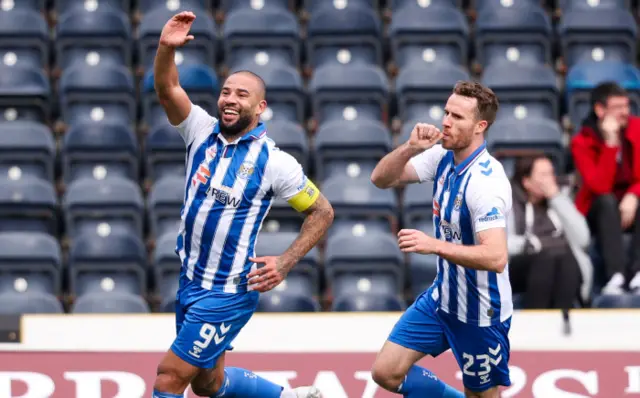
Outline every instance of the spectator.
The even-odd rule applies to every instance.
[[[524,292],[524,307],[529,309],[536,308],[571,308],[579,293],[583,303],[588,302],[591,290],[593,269],[587,250],[590,239],[590,234],[586,219],[576,208],[571,198],[560,190],[555,176],[552,162],[543,155],[519,158],[516,164],[512,185],[513,207],[508,227],[509,234],[508,245],[510,257],[510,278],[515,293]]]
[[[640,118],[630,115],[630,105],[628,96],[623,88],[614,83],[602,83],[591,91],[591,111],[584,121],[581,129],[572,140],[571,149],[575,164],[581,180],[581,186],[576,198],[576,205],[581,212],[586,215],[591,230],[596,239],[606,272],[607,282],[603,289],[603,293],[611,294],[622,293],[625,288],[640,291],[640,214],[638,205],[640,193]],[[626,255],[623,243],[624,232],[631,232],[633,252],[630,259]]]

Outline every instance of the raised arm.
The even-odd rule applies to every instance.
[[[163,107],[165,111],[169,121],[173,125],[177,125],[186,119],[190,112],[191,108],[191,102],[187,94],[180,85],[177,67],[174,60],[176,48],[180,47],[194,39],[193,35],[188,35],[191,26],[196,17],[192,12],[185,11],[173,16],[165,25],[162,31],[154,63],[154,87],[160,103]]]
[[[443,135],[435,126],[419,123],[413,129],[409,140],[382,158],[373,171],[371,176],[371,180],[374,185],[379,188],[384,189],[427,180],[430,174],[435,173],[435,168],[432,172],[429,167],[433,166],[430,160],[437,158],[438,162],[441,157],[441,149],[432,151],[426,151],[435,145]]]

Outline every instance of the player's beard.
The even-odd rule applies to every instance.
[[[459,131],[457,135],[451,135],[448,140],[442,140],[442,145],[444,149],[451,150],[460,150],[464,149],[468,147],[472,144],[473,138],[473,132],[471,131],[467,133],[465,132]]]
[[[220,132],[226,137],[234,137],[238,135],[248,128],[252,122],[252,117],[250,112],[242,110],[240,113],[237,121],[229,125],[225,124],[221,118],[220,121]]]

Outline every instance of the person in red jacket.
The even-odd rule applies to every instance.
[[[573,138],[571,144],[571,152],[582,183],[576,197],[576,206],[586,216],[592,233],[595,237],[606,269],[608,281],[602,292],[608,294],[622,293],[626,288],[640,292],[640,213],[639,208],[640,186],[640,118],[630,114],[630,102],[626,91],[616,83],[606,82],[598,85],[591,91],[591,111],[583,122],[581,129]],[[629,260],[623,247],[623,235],[626,231],[632,234],[632,256]]]

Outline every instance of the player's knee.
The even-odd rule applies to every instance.
[[[193,392],[196,396],[205,397],[210,397],[218,392],[222,386],[223,379],[219,378],[212,375],[211,378],[205,381],[194,380],[191,384],[191,388]]]
[[[404,379],[405,375],[398,369],[394,369],[394,367],[389,364],[385,363],[381,361],[375,361],[372,370],[372,379],[381,387],[389,391],[396,391]]]
[[[186,389],[190,382],[190,377],[181,373],[176,369],[172,367],[160,364],[157,369],[157,373],[154,387],[157,391],[168,392],[176,392],[180,393]]]

